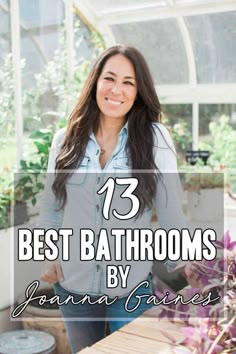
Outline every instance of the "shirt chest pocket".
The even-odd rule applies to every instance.
[[[67,183],[66,181],[67,186],[76,186],[83,185],[85,182],[87,178],[89,166],[90,166],[90,158],[88,157],[84,157],[81,162],[79,168],[68,178]]]
[[[114,160],[114,164],[113,165],[114,169],[113,178],[122,178],[122,179],[126,178],[130,178],[132,175],[128,157],[119,157]],[[116,187],[119,191],[120,189],[125,190],[127,187],[128,186],[116,184]]]
[[[129,162],[128,157],[119,157],[115,159],[114,162],[113,166],[116,171],[120,170],[124,171],[125,170],[129,170]]]

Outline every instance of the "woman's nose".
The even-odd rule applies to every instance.
[[[122,91],[121,84],[117,83],[114,83],[114,84],[111,89],[112,93],[116,94],[121,92]]]

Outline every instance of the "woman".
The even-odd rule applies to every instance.
[[[45,269],[41,279],[54,284],[56,293],[65,298],[72,292],[78,301],[84,294],[88,294],[95,300],[105,293],[110,299],[119,298],[111,305],[62,305],[61,309],[66,322],[71,348],[74,353],[104,337],[105,333],[105,317],[109,320],[110,332],[116,330],[132,319],[138,316],[149,307],[144,301],[131,313],[124,309],[124,304],[128,295],[135,286],[145,280],[149,280],[149,288],[144,283],[137,292],[141,294],[151,294],[150,272],[153,262],[131,260],[127,263],[122,259],[123,270],[131,264],[128,280],[124,287],[119,283],[116,287],[108,286],[106,282],[107,264],[114,264],[114,259],[104,261],[105,257],[82,262],[78,255],[79,247],[80,229],[87,228],[94,231],[95,237],[89,246],[97,245],[101,238],[98,232],[102,229],[110,230],[118,227],[119,220],[107,220],[104,216],[104,194],[97,193],[104,185],[103,175],[108,174],[113,177],[126,173],[127,169],[132,172],[132,176],[138,180],[138,187],[130,194],[138,196],[139,206],[136,216],[122,222],[122,228],[150,228],[152,206],[156,207],[161,227],[168,230],[174,227],[181,229],[184,223],[183,216],[178,194],[178,183],[175,178],[166,178],[164,172],[177,172],[176,158],[172,142],[168,131],[160,122],[161,108],[146,61],[137,49],[122,45],[116,45],[104,51],[91,70],[78,103],[71,115],[66,130],[59,131],[54,138],[50,154],[48,171],[56,173],[48,177],[41,214],[41,222],[45,228],[72,228],[74,233],[70,243],[70,262],[61,260],[52,264]],[[114,237],[109,237],[110,249],[114,247]],[[127,209],[122,215],[129,212],[131,206],[124,205]],[[140,174],[141,170],[156,172]],[[129,306],[133,304],[138,300],[132,299]],[[118,196],[115,202],[121,200]],[[171,261],[167,265],[172,266]]]

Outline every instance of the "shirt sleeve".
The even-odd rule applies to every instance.
[[[43,191],[40,203],[40,210],[39,219],[37,223],[37,228],[44,228],[45,230],[53,228],[57,230],[61,227],[63,214],[62,210],[58,211],[58,206],[56,202],[55,196],[52,190],[52,186],[55,178],[55,167],[56,159],[60,151],[61,145],[63,141],[64,131],[65,130],[61,130],[56,133],[53,139],[49,154],[48,166],[46,175],[44,192]]]
[[[159,124],[155,129],[155,140],[154,144],[155,148],[155,162],[160,172],[160,177],[158,181],[156,194],[154,202],[157,213],[159,226],[167,232],[172,229],[176,229],[180,231],[186,227],[186,222],[182,207],[183,196],[183,192],[178,172],[176,154],[173,142],[167,129],[163,125]],[[170,260],[167,260],[166,265],[169,271],[176,266],[178,262],[174,262]]]

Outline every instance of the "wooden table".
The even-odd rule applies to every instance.
[[[81,354],[134,354],[173,354],[171,341],[165,334],[165,332],[177,340],[181,340],[184,338],[181,332],[181,323],[172,324],[166,319],[158,320],[158,308],[154,307],[143,314],[143,315],[102,340],[87,348],[79,352]]]

